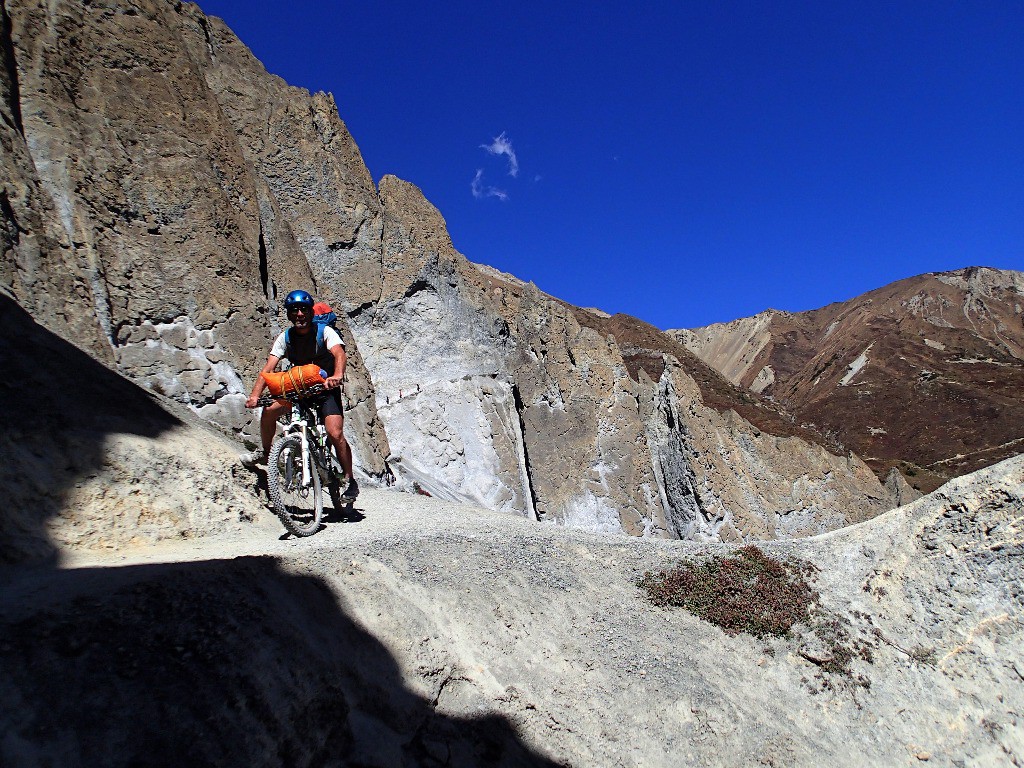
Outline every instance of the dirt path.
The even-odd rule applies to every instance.
[[[767,548],[781,555],[797,552],[821,568],[816,583],[826,609],[872,644],[869,657],[853,659],[855,677],[827,674],[813,659],[822,655],[804,629],[785,639],[734,637],[684,612],[654,608],[634,584],[638,574],[720,546],[585,533],[417,496],[369,490],[359,498],[359,522],[332,523],[308,539],[286,539],[273,517],[260,518],[241,534],[127,550],[110,555],[75,554],[58,569],[23,571],[4,585],[0,610],[0,763],[74,765],[149,762],[169,748],[164,740],[189,734],[187,759],[198,764],[265,765],[334,762],[340,765],[523,765],[652,766],[733,765],[917,765],[1011,765],[1024,757],[1024,686],[1024,639],[1021,570],[1024,458],[958,481],[915,504],[846,530]]]

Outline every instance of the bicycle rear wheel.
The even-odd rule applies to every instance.
[[[308,485],[303,485],[301,436],[296,433],[279,438],[273,445],[268,458],[267,473],[269,495],[275,512],[281,520],[286,529],[294,535],[302,537],[311,535],[319,529],[323,512],[323,500],[321,482],[314,458],[310,451],[310,481]]]

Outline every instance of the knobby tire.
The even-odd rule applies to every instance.
[[[323,513],[323,497],[319,471],[311,448],[309,455],[311,478],[311,487],[301,494],[302,438],[300,434],[291,434],[280,438],[273,444],[267,463],[267,475],[269,495],[275,512],[287,530],[295,536],[303,537],[312,535],[319,530]],[[332,503],[335,498],[332,491]]]

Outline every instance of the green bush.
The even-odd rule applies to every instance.
[[[755,546],[749,545],[735,552],[734,556],[719,556],[703,561],[684,561],[674,568],[656,573],[647,572],[639,581],[639,585],[656,605],[680,607],[734,635],[744,632],[757,637],[786,635],[795,623],[808,623],[812,607],[817,603],[818,595],[808,582],[815,569],[811,564],[793,559],[782,561],[770,558]]]

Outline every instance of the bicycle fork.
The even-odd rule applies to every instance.
[[[323,469],[325,473],[320,476],[326,480],[343,480],[343,475],[340,463],[337,458],[335,450],[324,425],[319,422],[309,428],[315,430],[317,457],[317,465]]]
[[[302,466],[302,487],[309,488],[311,481],[311,476],[310,455],[308,441],[307,426],[305,422],[301,422],[301,444]]]

